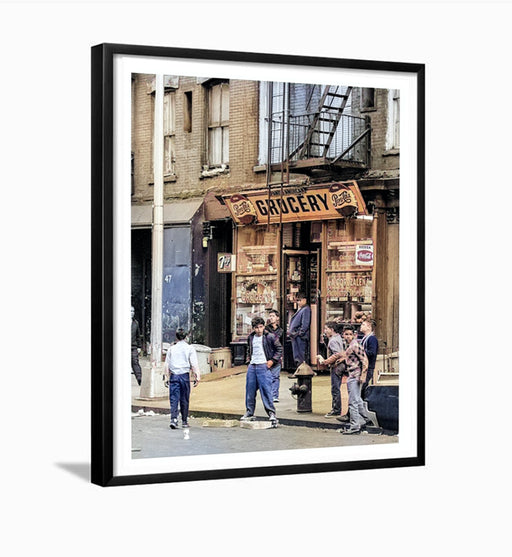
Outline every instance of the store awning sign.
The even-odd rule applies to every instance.
[[[310,186],[289,186],[273,188],[269,190],[250,191],[243,194],[239,193],[229,196],[222,196],[235,222],[242,225],[251,224],[259,224],[285,222],[293,222],[305,220],[321,220],[352,216],[357,214],[366,215],[367,211],[363,198],[355,181],[314,185]]]

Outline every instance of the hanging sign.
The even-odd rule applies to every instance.
[[[369,243],[367,244],[360,244],[356,245],[355,252],[355,265],[361,265],[372,266],[374,261],[373,243]]]
[[[237,194],[223,197],[234,221],[238,224],[258,224],[301,221],[306,220],[321,220],[367,214],[365,203],[356,182],[350,181],[315,185],[311,186],[295,186],[275,187],[268,190],[249,191],[243,194]]]
[[[218,253],[217,256],[218,267],[218,272],[229,273],[234,272],[236,268],[236,256],[230,253]]]

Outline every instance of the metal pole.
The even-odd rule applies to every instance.
[[[268,126],[267,163],[266,182],[268,198],[269,205],[267,213],[267,232],[270,228],[270,191],[272,156],[272,131],[273,124],[272,120],[273,100],[273,82],[269,80],[268,84]]]
[[[143,378],[141,386],[140,398],[150,399],[163,395],[161,385],[157,382],[161,377],[163,372],[162,359],[162,294],[163,272],[163,153],[164,147],[163,124],[163,97],[164,93],[163,80],[163,75],[157,74],[155,78],[155,100],[154,123],[153,152],[154,174],[154,186],[152,240],[152,289],[151,322],[151,349],[149,373],[143,373]]]

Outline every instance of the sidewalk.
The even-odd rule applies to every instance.
[[[239,419],[245,412],[245,386],[247,366],[238,366],[203,375],[200,384],[191,390],[190,409],[190,416],[219,418],[226,419]],[[312,378],[312,413],[297,412],[297,400],[291,394],[289,389],[297,379],[288,379],[290,373],[282,371],[281,375],[279,403],[275,403],[277,417],[282,425],[300,425],[312,427],[340,428],[342,424],[334,418],[325,418],[325,414],[331,410],[331,392],[330,377],[328,373],[318,374]],[[169,413],[169,399],[138,400],[139,388],[132,374],[132,410],[136,412],[141,409],[145,411],[152,410],[157,413]],[[267,417],[258,392],[255,416],[263,418]],[[344,413],[348,407],[348,398],[346,386],[342,385],[342,406]]]

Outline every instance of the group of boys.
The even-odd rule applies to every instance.
[[[276,413],[274,403],[279,402],[279,390],[281,365],[283,349],[281,340],[284,332],[279,325],[279,314],[277,310],[270,310],[267,325],[262,317],[253,317],[252,324],[253,331],[248,337],[249,363],[246,380],[246,414],[240,419],[245,420],[254,419],[254,413],[256,401],[256,394],[259,388],[265,409],[273,426],[277,425]],[[178,416],[181,412],[182,428],[189,428],[188,418],[191,382],[195,388],[201,379],[197,355],[195,348],[186,342],[187,332],[179,328],[176,332],[176,342],[171,345],[167,352],[165,362],[165,375],[169,393],[171,420],[170,425],[171,429],[178,429]]]
[[[351,326],[344,326],[342,336],[339,333],[339,325],[335,322],[330,321],[325,324],[324,333],[327,338],[327,360],[321,356],[317,357],[319,364],[330,367],[332,407],[325,417],[329,418],[333,417],[342,422],[350,422],[349,428],[341,431],[345,434],[355,434],[360,432],[362,427],[372,423],[363,399],[365,395],[367,386],[373,377],[378,349],[378,342],[373,330],[373,324],[369,319],[361,322],[359,339]],[[342,377],[346,377],[346,382],[349,400],[348,413],[342,415],[341,392]],[[367,371],[364,380],[362,378],[365,367]]]
[[[335,417],[341,421],[350,421],[350,427],[343,432],[349,434],[358,433],[370,420],[361,396],[373,375],[378,346],[371,321],[364,321],[361,325],[360,332],[362,336],[358,341],[351,327],[345,327],[341,336],[338,331],[338,323],[328,321],[323,329],[327,340],[328,359],[318,358],[318,362],[330,368],[331,382],[332,408],[325,417]],[[245,398],[246,411],[241,420],[254,420],[257,390],[259,390],[264,408],[273,427],[278,424],[275,405],[279,400],[280,375],[283,355],[283,330],[279,325],[279,312],[274,309],[269,311],[267,324],[262,317],[254,317],[251,322],[252,331],[248,338],[248,363]],[[178,414],[181,413],[183,427],[187,429],[191,382],[196,386],[201,380],[196,350],[186,342],[187,332],[179,328],[176,332],[176,342],[168,349],[165,361],[165,374],[169,392],[171,416],[170,428],[178,428]],[[288,332],[292,345],[294,361],[297,365],[305,361],[309,338],[310,315],[306,297],[301,295],[297,311],[291,319]],[[341,399],[341,385],[343,376],[347,376],[347,386],[349,397],[349,412],[342,416]],[[365,356],[369,363],[365,381],[361,385],[361,378]]]

